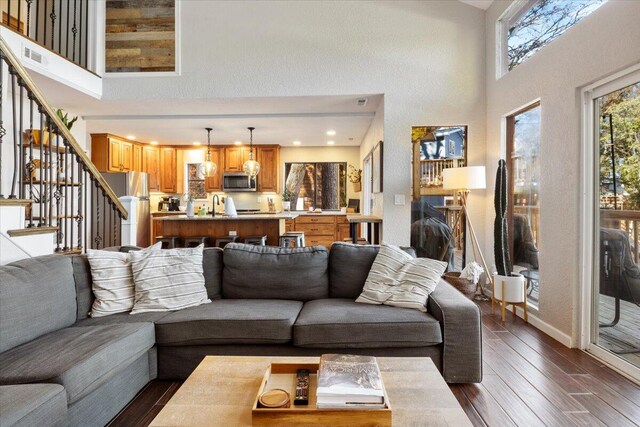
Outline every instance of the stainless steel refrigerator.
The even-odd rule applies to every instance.
[[[103,173],[104,178],[113,190],[117,197],[128,196],[136,196],[139,200],[137,208],[137,216],[136,220],[137,224],[136,246],[147,247],[150,243],[150,202],[149,195],[148,174],[143,172],[112,172],[110,173]]]

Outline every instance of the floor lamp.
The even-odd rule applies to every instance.
[[[471,190],[482,190],[486,189],[485,166],[471,166],[469,167],[459,167],[447,168],[443,170],[443,189],[456,191],[460,198],[461,205],[461,209],[456,218],[450,238],[456,228],[462,214],[465,216],[471,238],[473,251],[475,260],[479,258],[486,275],[491,282],[492,278],[488,269],[467,209],[467,198]],[[478,286],[481,294],[475,297],[483,300],[487,298],[484,292],[484,286],[479,281]]]

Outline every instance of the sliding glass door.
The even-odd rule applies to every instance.
[[[591,347],[609,356],[623,360],[635,367],[640,367],[640,80],[637,75],[630,80],[626,78],[608,84],[594,90],[592,94],[594,155],[594,185],[593,274],[591,298]]]

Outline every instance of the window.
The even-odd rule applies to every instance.
[[[525,1],[521,0],[513,3],[498,22],[499,61],[500,65],[499,70],[501,76],[530,57],[542,47],[550,43],[574,25],[604,4],[607,0],[533,0]]]
[[[538,278],[539,266],[538,257],[540,246],[539,226],[540,220],[540,104],[536,103],[512,115],[507,118],[507,159],[509,176],[508,217],[510,232],[510,248],[514,270],[524,275],[528,285],[528,299],[532,304],[537,305],[539,293],[539,283]]]
[[[306,163],[285,163],[285,187],[292,195],[292,207],[297,210],[307,210],[311,208],[319,208],[325,210],[337,210],[347,205],[346,194],[346,174],[347,164],[342,162]]]

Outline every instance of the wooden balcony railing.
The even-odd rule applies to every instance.
[[[626,231],[629,235],[629,241],[634,262],[638,263],[640,259],[640,211],[624,210],[620,210],[600,209],[600,223],[601,227],[611,228]]]

